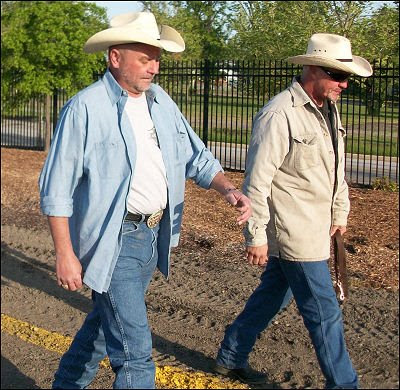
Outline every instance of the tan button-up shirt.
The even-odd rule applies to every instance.
[[[334,129],[338,129],[338,168],[335,170],[335,155],[328,127],[320,111],[295,78],[292,85],[269,101],[256,116],[253,123],[253,131],[248,153],[243,191],[252,201],[253,214],[244,230],[246,245],[257,246],[268,244],[270,255],[296,261],[316,261],[329,259],[330,253],[330,225],[345,226],[350,208],[347,183],[344,178],[344,141],[345,131],[342,127],[336,105],[332,104],[334,112]],[[335,189],[335,173],[337,177],[337,188]]]

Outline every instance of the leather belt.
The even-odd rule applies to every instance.
[[[154,228],[160,221],[163,215],[163,210],[160,210],[150,215],[136,214],[135,214],[128,212],[128,213],[125,218],[126,221],[131,221],[135,222],[140,223],[144,222],[150,228]]]
[[[347,299],[349,294],[346,261],[346,253],[344,245],[343,238],[340,232],[336,231],[333,237],[334,259],[334,267],[335,277],[334,286],[338,297],[341,303],[342,303]]]

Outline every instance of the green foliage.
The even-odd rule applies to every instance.
[[[378,60],[385,61],[389,60],[393,62],[397,65],[399,64],[399,9],[397,3],[397,7],[390,7],[386,5],[376,10],[372,13],[371,17],[367,18],[360,24],[358,50],[367,58],[371,60]]]
[[[345,35],[351,40],[354,54],[363,56],[371,61],[378,59],[389,59],[398,65],[399,51],[399,25],[398,2],[377,4],[371,1],[142,1],[143,8],[154,13],[159,24],[167,24],[177,29],[182,35],[186,43],[186,51],[176,54],[164,53],[165,60],[209,60],[213,65],[218,60],[279,60],[305,52],[309,37],[315,32],[331,32]],[[107,27],[106,10],[92,3],[81,1],[1,1],[1,51],[2,101],[13,90],[13,101],[26,100],[37,94],[48,93],[61,87],[70,95],[92,82],[92,74],[103,71],[106,66],[104,54],[84,54],[82,47],[89,36]],[[246,89],[254,87],[267,97],[272,92],[258,80],[250,80],[245,75],[238,79],[238,88]],[[398,89],[398,80],[393,76],[393,83],[382,92],[383,85],[379,80],[367,82],[363,88],[368,88],[375,94]],[[383,107],[369,107],[372,113]],[[387,104],[387,99],[380,99],[382,105]]]
[[[383,177],[381,178],[376,178],[373,182],[371,187],[375,190],[380,190],[392,192],[397,192],[399,191],[399,187],[397,183],[391,180],[387,177]]]
[[[309,38],[315,32],[322,32],[327,24],[326,16],[329,2],[318,1],[237,1],[235,8],[236,16],[232,26],[236,33],[229,42],[232,54],[236,53],[235,58],[245,59],[281,59],[304,52]]]
[[[93,81],[93,72],[104,71],[105,63],[104,54],[85,54],[82,49],[85,42],[91,35],[107,27],[107,20],[105,10],[92,3],[77,1],[9,1],[1,3],[1,56],[2,96],[8,96],[11,89],[16,93],[14,101],[25,100],[37,94],[49,94],[56,89],[62,88],[71,94],[88,85]]]
[[[390,58],[398,63],[399,49],[399,27],[398,2],[390,6],[384,3],[378,7],[374,1],[142,1],[144,8],[154,13],[159,23],[171,25],[181,33],[186,43],[186,51],[178,55],[167,55],[166,59],[198,59],[214,61],[223,59],[252,60],[284,59],[290,56],[304,53],[310,36],[318,32],[334,33],[346,36],[351,40],[354,54],[363,56],[371,61]]]
[[[232,1],[172,1],[168,2],[162,1],[142,1],[145,9],[154,13],[159,24],[166,24],[178,30],[186,42],[186,49],[183,53],[176,55],[164,53],[165,59],[187,59],[198,60],[202,59],[217,60],[226,57],[227,53],[227,46],[226,42],[228,38],[229,32],[230,19],[232,15],[230,9]]]
[[[235,59],[282,59],[305,52],[308,40],[312,34],[321,32],[334,33],[348,37],[352,43],[353,54],[360,55],[372,61],[376,59],[398,59],[399,25],[398,7],[389,6],[385,4],[379,8],[371,1],[237,1],[234,9],[233,28],[237,33],[230,39],[229,46]]]

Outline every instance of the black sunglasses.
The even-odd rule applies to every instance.
[[[345,73],[337,73],[327,69],[328,68],[320,67],[331,79],[337,82],[343,82],[347,81],[351,74]]]

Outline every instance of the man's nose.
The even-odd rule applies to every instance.
[[[346,80],[344,81],[339,83],[339,87],[343,89],[346,89],[348,86],[348,80]]]
[[[159,73],[159,68],[160,64],[159,60],[153,60],[150,62],[149,73],[154,74],[156,74],[155,75]]]

